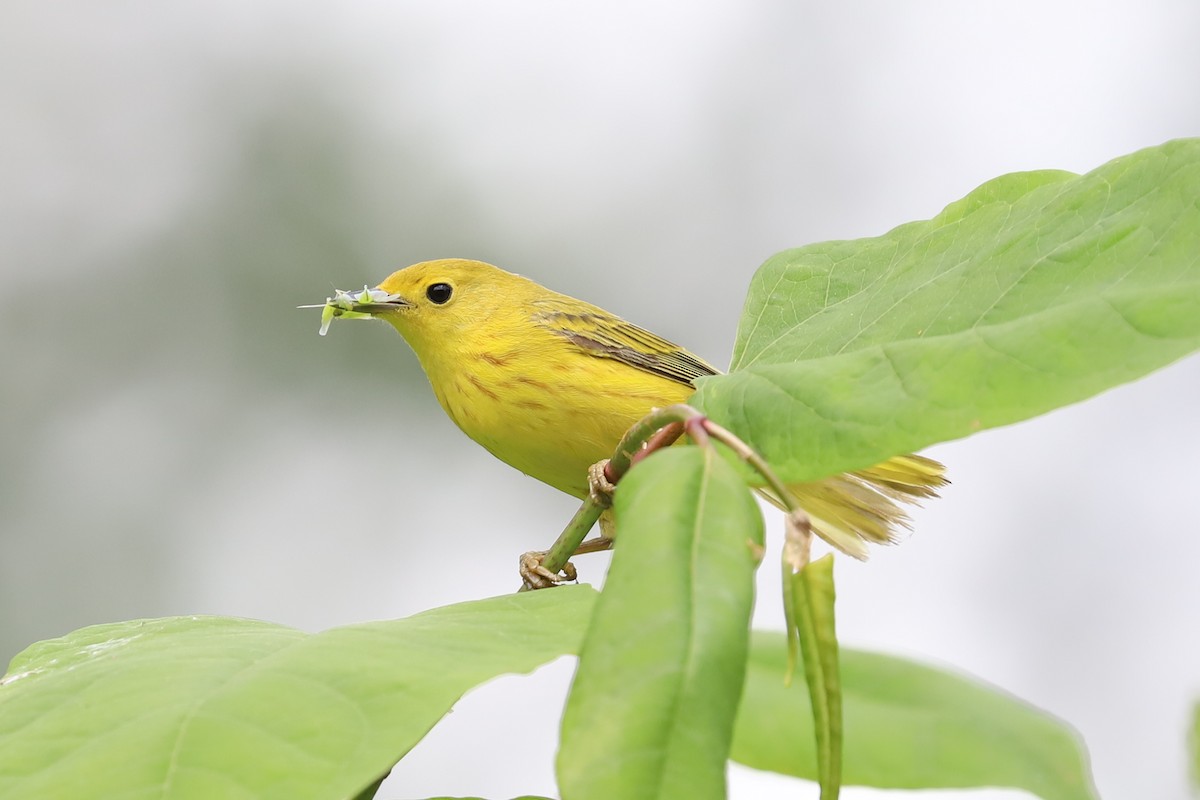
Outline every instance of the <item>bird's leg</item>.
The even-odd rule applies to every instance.
[[[612,548],[612,519],[611,515],[612,493],[617,489],[608,473],[608,458],[588,466],[588,498],[594,506],[605,510],[600,517],[601,536],[580,543],[571,554],[596,553]],[[521,581],[530,589],[544,589],[568,581],[576,581],[578,573],[568,560],[557,574],[542,566],[549,551],[531,551],[522,555],[517,571],[521,573]]]
[[[593,539],[581,542],[570,554],[575,555],[608,550],[613,544],[610,506],[615,485],[609,473],[609,461],[605,459],[592,465],[588,470],[588,500],[585,504],[585,509],[589,504],[594,509],[603,509],[600,519],[602,535]],[[551,551],[531,551],[523,554],[519,560],[519,573],[522,579],[524,590],[543,589],[565,582],[577,580],[577,571],[571,561],[565,561],[558,574],[543,565]],[[554,547],[559,548],[567,533],[565,530]],[[589,528],[596,518],[592,516],[590,521],[584,522]],[[576,527],[580,539],[585,532]]]

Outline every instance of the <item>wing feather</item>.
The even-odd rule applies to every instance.
[[[551,299],[535,301],[534,320],[548,330],[567,339],[589,354],[598,357],[609,358],[686,385],[693,385],[696,378],[718,374],[715,368],[682,347],[596,307],[581,303],[577,305]]]

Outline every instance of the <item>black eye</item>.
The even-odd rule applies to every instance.
[[[426,293],[429,300],[435,304],[441,305],[447,302],[451,297],[453,289],[448,283],[436,283],[430,285],[427,289]]]

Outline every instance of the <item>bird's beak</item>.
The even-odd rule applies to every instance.
[[[320,335],[326,335],[333,318],[364,319],[395,312],[413,305],[399,295],[389,293],[379,288],[372,289],[365,287],[361,292],[346,292],[342,290],[335,290],[335,295],[322,304],[299,306],[299,308],[322,308]]]

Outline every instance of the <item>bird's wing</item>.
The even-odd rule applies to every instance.
[[[693,385],[696,378],[718,374],[718,370],[685,349],[648,331],[595,307],[576,301],[567,302],[563,300],[535,300],[534,320],[548,330],[567,339],[589,354],[598,357],[615,359],[634,367],[686,385]]]

